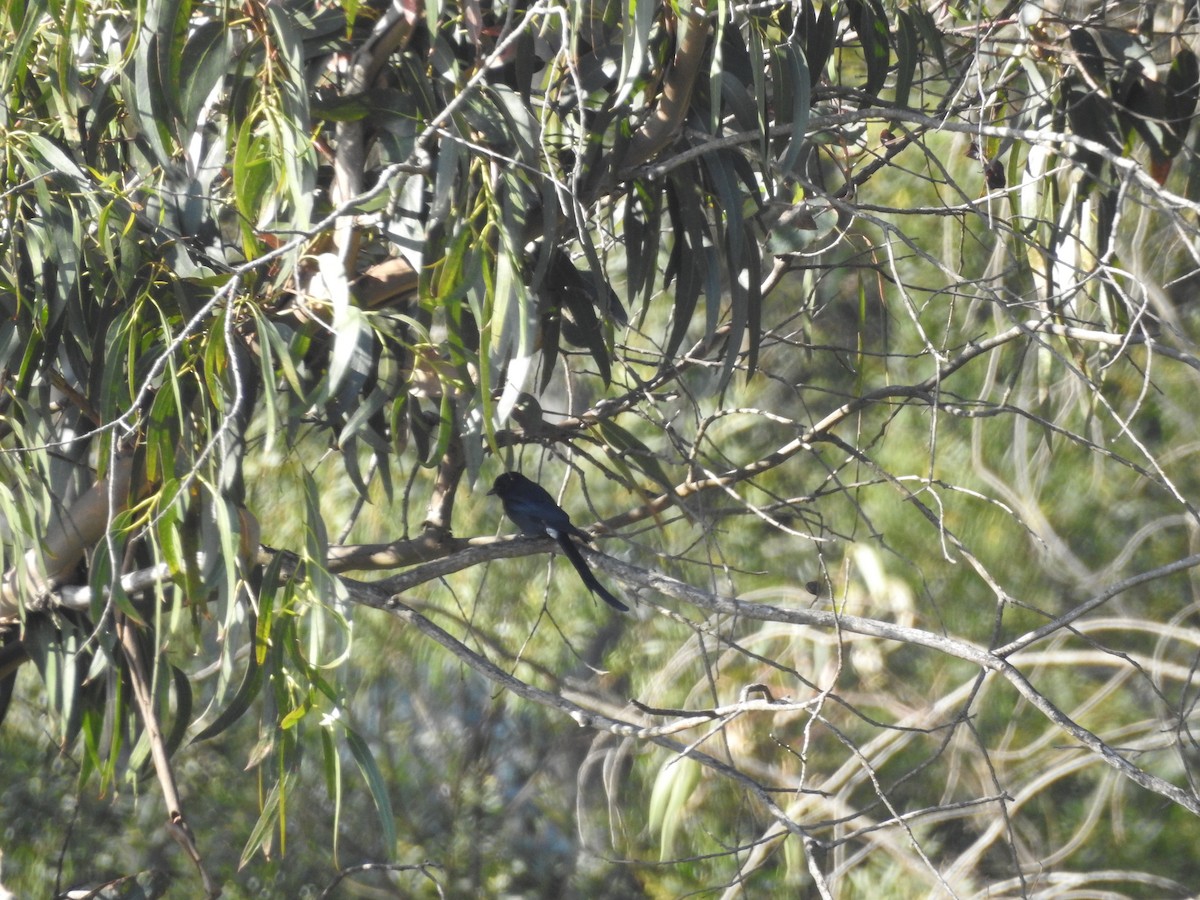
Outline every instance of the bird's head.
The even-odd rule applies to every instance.
[[[487,494],[504,497],[516,488],[524,477],[516,472],[505,472],[496,478],[491,489]]]

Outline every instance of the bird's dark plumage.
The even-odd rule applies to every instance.
[[[576,537],[590,543],[590,536],[572,524],[568,515],[544,488],[517,472],[505,472],[496,479],[489,494],[499,496],[506,514],[525,534],[533,536],[549,536],[555,539],[578,573],[587,588],[611,606],[622,611],[628,611],[628,607],[602,586],[591,571],[579,550],[571,538]]]

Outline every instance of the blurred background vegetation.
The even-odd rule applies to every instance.
[[[1199,5],[1183,1],[581,3],[9,0],[0,120],[0,563],[0,896],[35,897],[108,884],[106,896],[189,897],[1192,896],[1198,887],[1197,605],[1200,198],[1196,163]],[[538,480],[598,542],[590,563],[632,613],[597,604],[544,539],[517,538],[488,487],[507,468]]]

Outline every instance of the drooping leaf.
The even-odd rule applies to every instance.
[[[864,93],[876,98],[886,81],[890,63],[890,38],[887,16],[878,0],[850,0],[848,7],[861,44],[866,70],[866,79],[863,89]]]
[[[295,772],[285,772],[271,788],[263,802],[260,814],[244,846],[239,862],[239,867],[245,867],[251,858],[270,842],[274,828],[282,816],[281,808],[285,805],[285,798],[293,787],[297,777]]]
[[[671,178],[667,186],[672,220],[676,225],[672,258],[677,259],[671,329],[666,344],[668,358],[673,356],[683,341],[691,324],[700,293],[707,279],[707,270],[711,257],[711,240],[708,236],[708,228],[700,206],[697,183],[681,178]]]
[[[1200,63],[1195,52],[1185,46],[1174,57],[1165,79],[1165,108],[1167,129],[1163,142],[1163,152],[1169,158],[1173,158],[1181,149],[1196,111],[1197,103],[1200,98]]]
[[[622,104],[636,88],[643,71],[652,58],[649,47],[651,31],[655,23],[655,4],[638,0],[622,8],[624,13],[620,68],[616,78],[615,103]]]
[[[196,137],[207,123],[203,119],[205,109],[217,99],[214,95],[230,71],[232,60],[231,32],[226,23],[214,19],[197,23],[191,29],[179,61],[179,87],[180,143],[185,145]]]
[[[649,801],[649,816],[648,825],[652,832],[658,832],[660,844],[660,859],[667,860],[676,856],[676,837],[683,828],[685,810],[692,796],[700,784],[702,769],[694,760],[685,757],[671,759],[661,766],[655,780]]]
[[[803,3],[804,9],[803,15],[804,55],[809,73],[810,89],[816,87],[826,66],[833,55],[836,42],[837,25],[833,13],[834,4],[822,3],[818,10],[813,3]]]
[[[905,10],[898,10],[897,18],[896,54],[897,58],[896,77],[893,104],[902,109],[909,107],[909,96],[921,58],[919,54],[917,31],[911,15]]]
[[[942,33],[932,15],[923,6],[915,5],[905,9],[905,13],[920,34],[924,46],[930,50],[937,62],[943,75],[950,68]]]
[[[614,296],[608,296],[606,302],[595,295],[596,279],[589,279],[578,271],[567,252],[558,247],[550,251],[550,262],[541,287],[548,305],[570,314],[561,319],[558,326],[562,336],[575,346],[588,348],[605,384],[611,380],[609,353],[603,325],[596,312],[603,307],[619,303]],[[611,287],[602,282],[607,295],[613,293]]]
[[[345,732],[346,744],[366,782],[376,808],[382,832],[382,842],[384,847],[389,848],[395,846],[396,838],[395,820],[387,784],[368,745],[355,730],[347,728]]]
[[[168,683],[172,686],[175,700],[174,714],[171,718],[171,726],[166,735],[165,742],[168,755],[172,755],[181,745],[191,721],[193,697],[191,682],[188,674],[175,665],[168,665],[171,676],[170,682],[163,678],[160,682],[164,690]]]
[[[265,678],[265,672],[256,652],[251,652],[247,658],[247,666],[238,690],[229,703],[210,724],[193,736],[192,741],[198,742],[210,739],[222,733],[241,718],[261,692]]]
[[[779,161],[779,171],[787,175],[794,171],[804,149],[807,138],[807,128],[811,103],[810,79],[802,50],[796,44],[786,44],[779,50],[781,67],[777,80],[778,83],[790,86],[791,90],[790,114],[780,117],[781,124],[790,124],[791,130],[786,147]]]
[[[742,203],[756,199],[756,184],[739,181],[728,154],[716,152],[704,155],[703,161],[725,214],[723,232],[726,255],[724,268],[729,275],[728,297],[730,312],[730,330],[720,382],[725,384],[739,360],[743,339],[747,342],[745,362],[748,374],[752,374],[756,368],[760,336],[761,304],[759,248],[756,242],[748,240],[748,230],[741,208]]]

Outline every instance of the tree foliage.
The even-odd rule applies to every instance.
[[[1194,122],[1200,89],[1197,4],[865,1],[730,3],[157,2],[14,0],[4,10],[0,304],[1,709],[6,763],[31,771],[40,731],[71,765],[78,798],[136,792],[168,821],[173,877],[208,893],[250,891],[238,866],[292,893],[305,879],[389,878],[409,891],[613,895],[782,890],[1019,895],[1087,888],[1186,896],[1187,863],[1146,866],[1195,840],[1196,495],[1193,406],[1200,360],[1194,287],[1200,264]],[[527,568],[554,545],[507,535],[483,489],[507,467],[536,478],[603,541],[591,563],[637,610],[628,618],[590,607],[568,571]],[[37,823],[24,823],[9,856],[29,888],[131,874],[145,859],[34,870]],[[217,765],[217,747],[255,772],[258,795],[218,799],[235,813],[232,852],[215,836],[222,811],[187,761]],[[329,857],[293,864],[296,836],[329,833]]]

